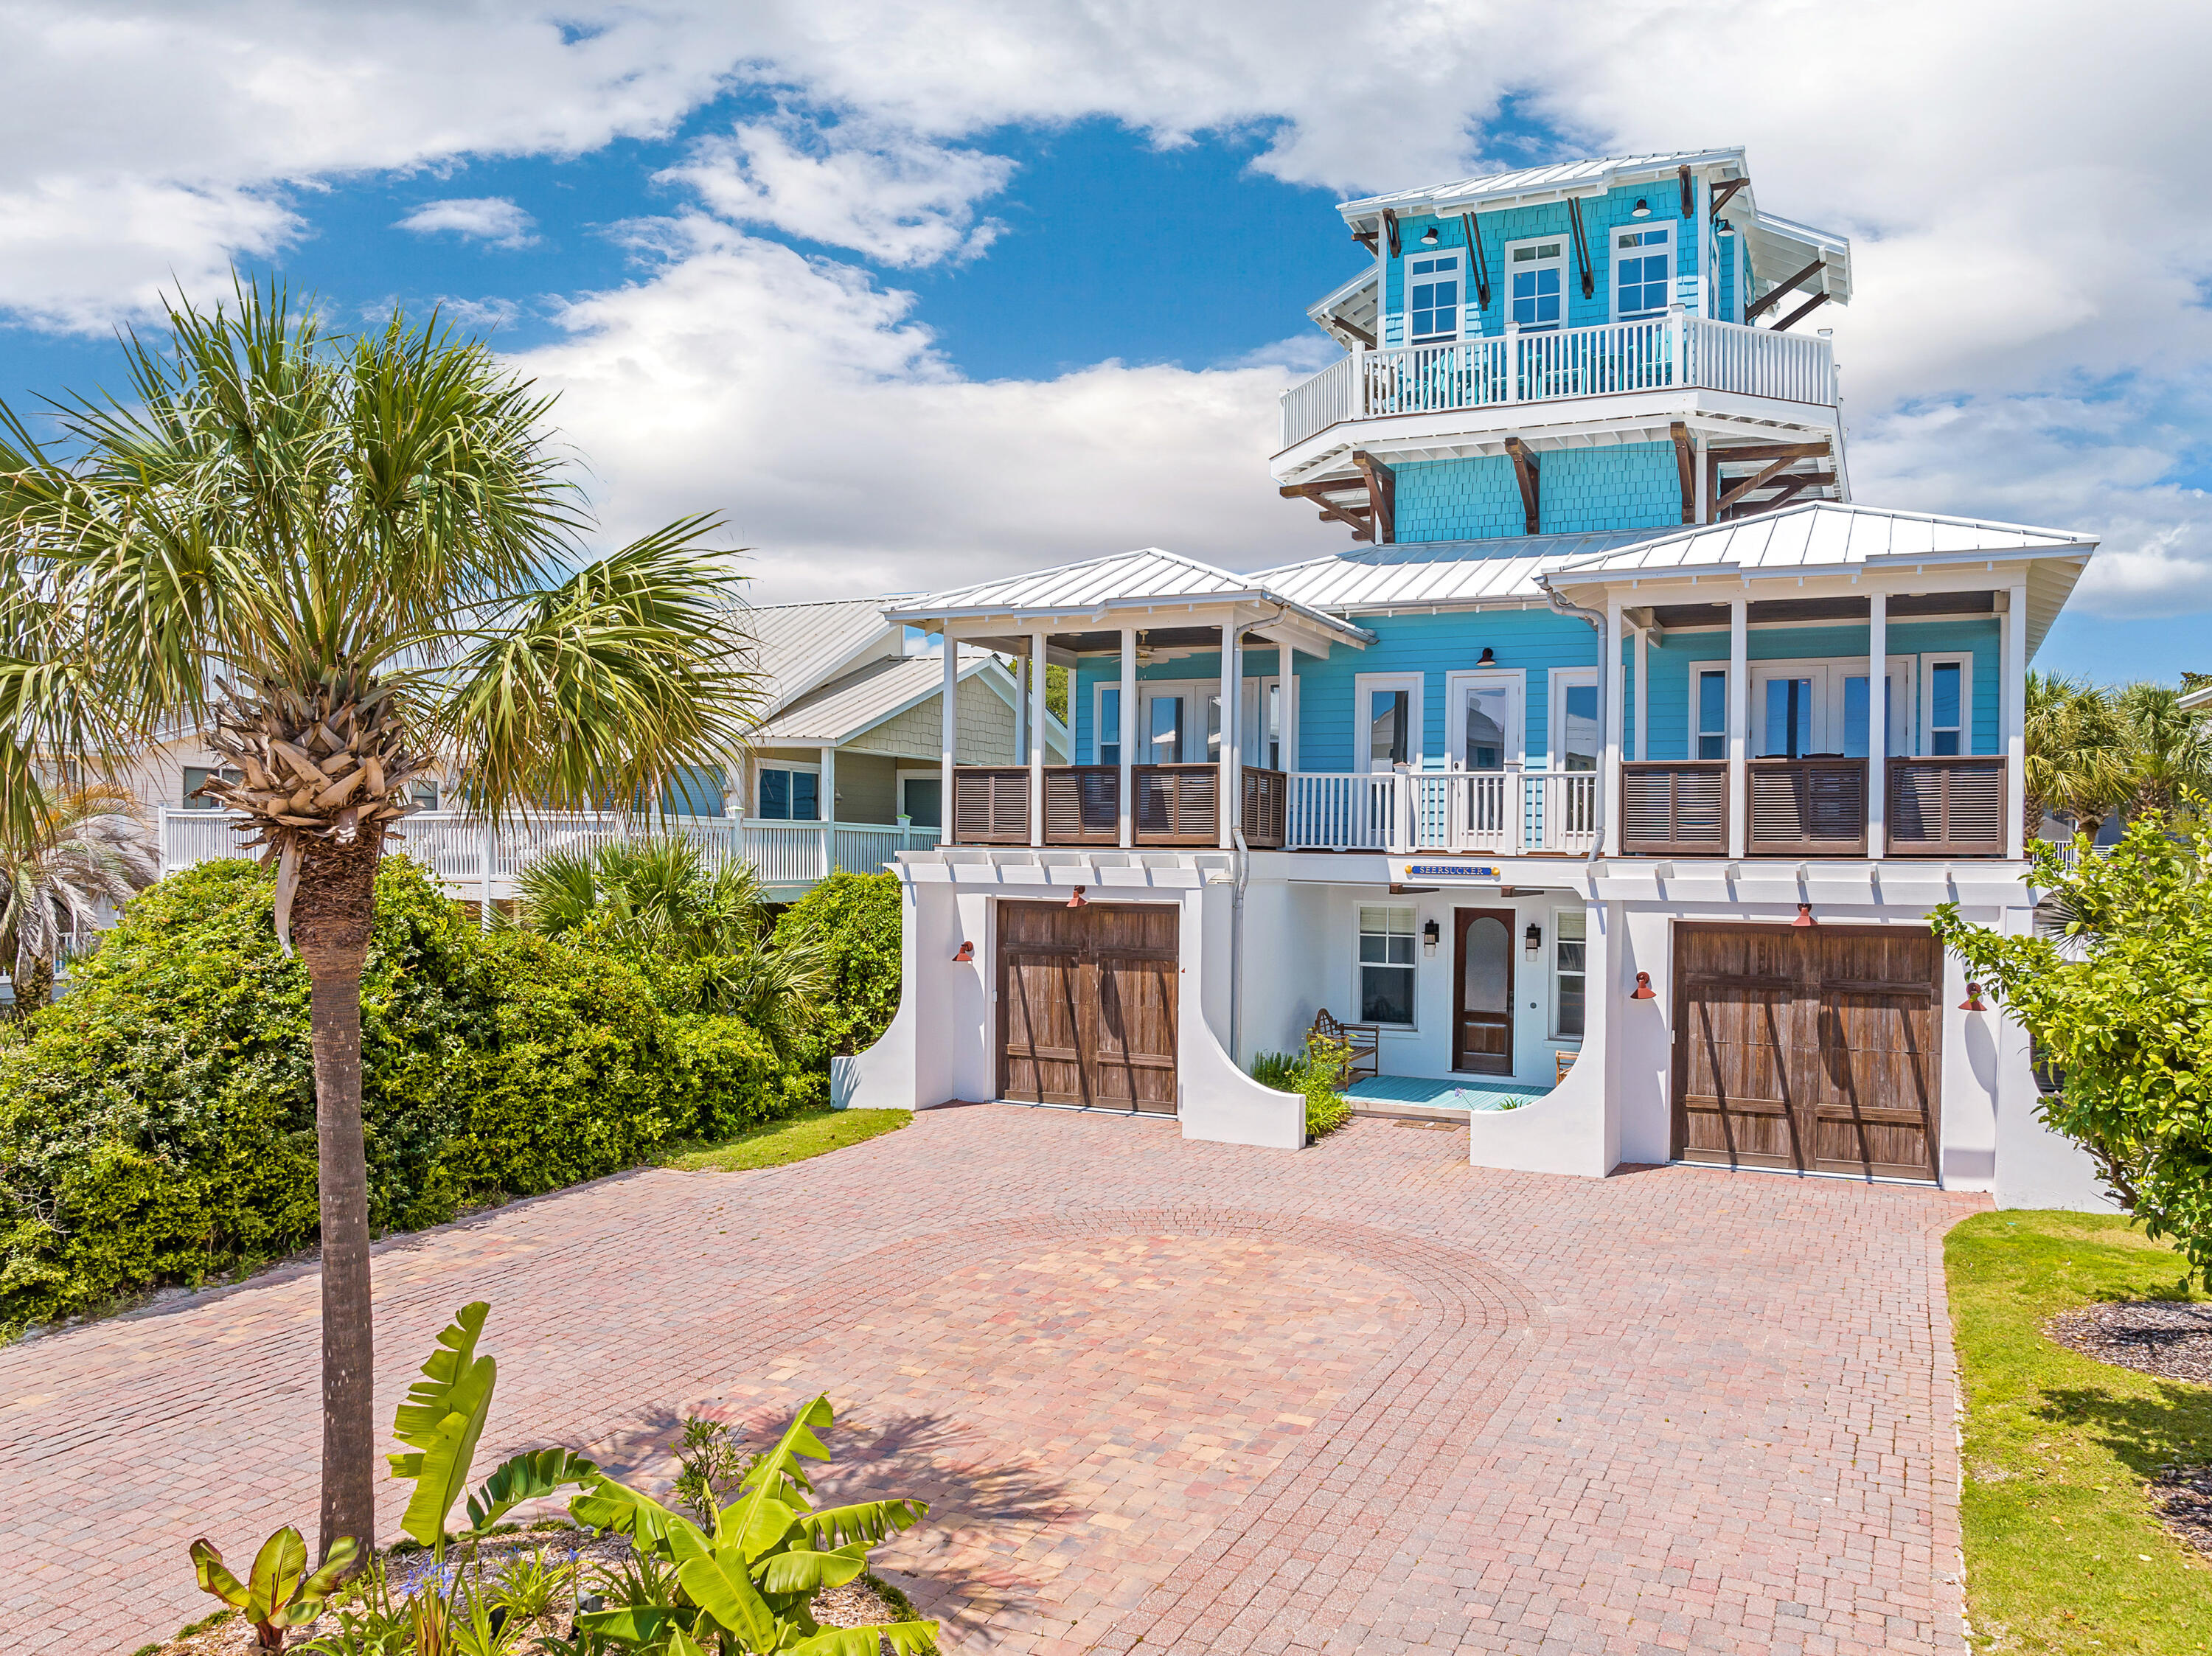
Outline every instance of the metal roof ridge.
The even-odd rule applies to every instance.
[[[1610,549],[1565,566],[1554,573],[1562,573],[1595,567],[1629,551],[1650,552],[1673,544],[1686,544],[1705,536],[1735,533],[1748,527],[1763,526],[1771,539],[1775,525],[1784,519],[1808,513],[1830,513],[1948,525],[1966,529],[1989,530],[2045,537],[2062,546],[2096,546],[2099,543],[2094,537],[2073,531],[1847,501],[1816,500],[1798,502],[1750,519],[1687,526],[1653,539]],[[1878,556],[1908,558],[1933,555],[1884,552]]]
[[[1742,159],[1746,152],[1742,144],[1689,150],[1646,152],[1640,155],[1582,158],[1505,169],[1461,179],[1446,180],[1340,202],[1336,209],[1342,215],[1369,211],[1398,202],[1455,192],[1480,192],[1485,186],[1497,186],[1505,180],[1555,175],[1562,184],[1572,181],[1572,174],[1586,178],[1602,177],[1616,171],[1649,167],[1659,168]],[[1553,186],[1540,181],[1526,186],[1534,190]]]

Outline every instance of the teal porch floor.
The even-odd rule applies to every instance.
[[[1544,1097],[1551,1089],[1540,1084],[1519,1083],[1510,1079],[1465,1077],[1431,1078],[1387,1075],[1359,1081],[1348,1089],[1346,1096],[1437,1107],[1487,1111],[1513,1108]]]

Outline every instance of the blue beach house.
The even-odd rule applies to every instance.
[[[1652,1162],[1947,1184],[2034,1205],[2094,1201],[2088,1170],[2041,1126],[2022,1033],[1965,983],[1928,932],[1929,909],[1949,901],[1986,924],[2026,928],[2022,728],[2027,667],[2095,548],[2082,534],[1893,510],[1852,499],[1832,342],[1816,325],[1852,294],[1849,240],[1768,212],[1741,149],[1533,167],[1343,203],[1358,270],[1308,312],[1346,354],[1283,397],[1273,485],[1347,531],[1343,552],[1237,573],[1152,549],[997,579],[896,605],[890,620],[1070,667],[1073,762],[943,767],[942,843],[902,855],[908,959],[899,1021],[848,1076],[857,1095],[908,1104],[992,1098],[1179,1116],[1186,1135],[1295,1148],[1304,1138],[1297,1103],[1247,1078],[1256,1052],[1297,1049],[1320,1014],[1358,1027],[1377,1075],[1358,1091],[1464,1113],[1477,1163],[1589,1175]]]

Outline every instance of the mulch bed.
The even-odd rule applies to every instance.
[[[2212,1303],[2161,1301],[2130,1301],[2099,1303],[2058,1315],[2047,1326],[2052,1340],[2092,1358],[2164,1379],[2212,1386]]]
[[[479,1565],[487,1581],[498,1577],[509,1559],[542,1550],[547,1565],[572,1562],[580,1568],[587,1593],[599,1570],[613,1571],[631,1550],[628,1538],[562,1527],[490,1536],[476,1550],[466,1545],[448,1547],[448,1569],[459,1566],[472,1576]],[[813,1606],[816,1619],[826,1627],[852,1627],[899,1621],[900,1614],[865,1585],[866,1577],[817,1596]],[[235,1614],[202,1632],[143,1647],[138,1656],[251,1656],[257,1649],[251,1625]],[[530,1656],[545,1637],[565,1637],[570,1629],[574,1599],[566,1595],[554,1613],[523,1629],[514,1647],[517,1656]],[[392,1598],[403,1598],[432,1568],[428,1552],[410,1552],[384,1559]],[[338,1631],[338,1616],[331,1611],[307,1628],[292,1630],[286,1641],[287,1656],[314,1638]]]
[[[2212,1386],[2212,1304],[2168,1301],[2101,1302],[2054,1317],[2045,1331],[2054,1341],[2092,1358],[2166,1380]],[[2212,1556],[2212,1465],[2167,1465],[2146,1482],[2146,1495],[2166,1528],[2185,1545]]]

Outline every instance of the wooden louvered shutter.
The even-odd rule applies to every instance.
[[[1656,763],[1624,766],[1621,787],[1623,850],[1632,854],[1723,853],[1727,844],[1726,798],[1727,774],[1724,764],[1695,761],[1680,765]]]
[[[1901,854],[2002,855],[2005,848],[2007,771],[2004,759],[1992,757],[1899,759],[1890,762],[1887,824],[1890,851]]]
[[[963,767],[955,770],[953,819],[957,844],[1027,844],[1029,840],[1029,773],[1025,768]]]

